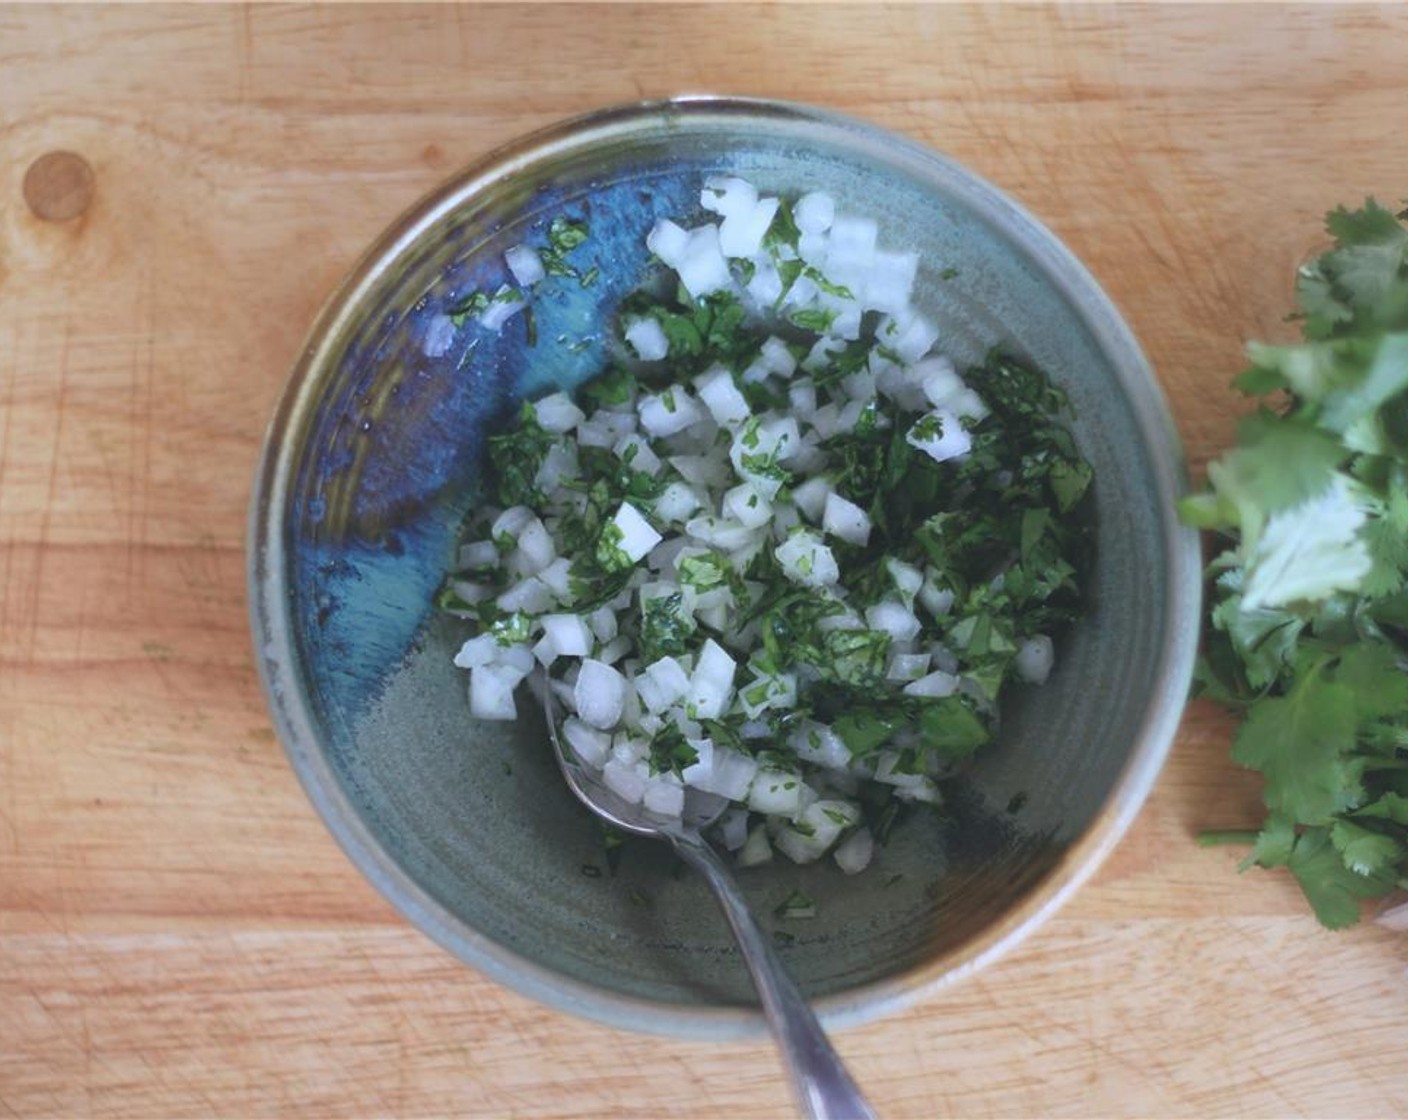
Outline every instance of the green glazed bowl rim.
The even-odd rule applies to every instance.
[[[343,338],[357,327],[359,308],[380,277],[435,223],[507,176],[529,174],[539,162],[664,123],[721,122],[744,128],[761,122],[804,138],[822,137],[904,168],[951,194],[1030,254],[1049,282],[1068,299],[1110,361],[1136,419],[1140,439],[1151,456],[1170,578],[1164,603],[1166,640],[1157,677],[1165,685],[1151,698],[1130,754],[1103,807],[1037,886],[980,935],[909,970],[816,1001],[816,1009],[829,1029],[845,1028],[897,1012],[975,972],[1017,946],[1085,884],[1127,830],[1154,786],[1173,742],[1186,700],[1198,641],[1202,588],[1197,534],[1178,523],[1174,505],[1187,486],[1182,449],[1160,386],[1130,330],[1092,275],[1056,237],[1014,201],[961,165],[913,141],[841,115],[794,103],[735,97],[689,96],[619,105],[563,121],[504,145],[432,192],[395,221],[360,259],[318,315],[268,429],[256,474],[249,521],[248,578],[256,660],[277,731],[306,793],[351,861],[404,916],[451,953],[493,980],[549,1006],[617,1027],[705,1040],[761,1036],[765,1025],[758,1009],[675,1006],[628,996],[565,977],[482,935],[429,895],[384,850],[348,800],[319,744],[316,719],[296,656],[283,529],[301,431]]]

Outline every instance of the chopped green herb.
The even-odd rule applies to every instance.
[[[815,917],[816,913],[816,905],[813,899],[804,892],[799,889],[793,891],[775,910],[776,916],[783,919],[803,919]]]

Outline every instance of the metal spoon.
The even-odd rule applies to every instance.
[[[678,854],[705,878],[730,925],[755,986],[803,1114],[813,1120],[875,1120],[873,1113],[771,944],[758,927],[727,865],[700,833],[720,816],[727,803],[723,798],[688,790],[682,820],[665,819],[626,801],[605,786],[598,776],[577,762],[565,748],[558,730],[558,703],[545,672],[540,670],[535,677],[555,755],[569,787],[578,799],[601,818],[627,832],[668,840]]]

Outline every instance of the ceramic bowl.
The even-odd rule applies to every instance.
[[[633,1029],[722,1038],[762,1029],[751,988],[725,925],[700,880],[681,873],[665,845],[633,840],[608,859],[599,825],[573,800],[555,771],[539,714],[527,703],[517,724],[480,724],[469,718],[464,676],[450,665],[465,629],[431,607],[480,484],[485,439],[524,396],[575,385],[601,368],[614,308],[648,263],[642,237],[658,216],[697,215],[699,183],[709,173],[738,173],[770,191],[828,190],[843,208],[877,218],[883,243],[922,252],[916,302],[942,326],[944,348],[962,364],[998,342],[1038,362],[1071,396],[1077,442],[1093,466],[1097,541],[1088,615],[1061,639],[1057,669],[1045,687],[1018,689],[1004,709],[1002,735],[950,793],[946,813],[912,817],[864,875],[844,877],[831,861],[801,868],[782,859],[741,876],[759,916],[778,931],[787,963],[832,1028],[882,1015],[975,970],[1027,935],[1089,876],[1137,814],[1169,749],[1190,682],[1200,598],[1196,541],[1173,517],[1184,482],[1179,448],[1160,390],[1134,339],[1094,280],[1044,227],[973,173],[931,151],[854,121],[790,104],[691,98],[617,108],[556,126],[502,149],[447,184],[394,224],[359,263],[318,320],[270,428],[252,507],[250,589],[257,656],[278,730],[310,798],[350,857],[408,919],[480,972],[558,1008]],[[592,235],[575,260],[600,270],[595,285],[555,284],[536,298],[536,345],[518,320],[497,336],[471,327],[444,338],[443,311],[459,295],[504,280],[503,249],[534,237],[558,214],[586,219]],[[798,887],[818,901],[812,921],[774,920],[775,905]]]

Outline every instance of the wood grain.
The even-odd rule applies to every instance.
[[[1286,336],[1292,267],[1323,240],[1318,216],[1333,203],[1408,194],[1402,135],[1408,92],[1408,10],[1354,7],[766,8],[0,7],[0,1112],[24,1116],[709,1115],[785,1116],[789,1107],[767,1046],[709,1046],[619,1035],[538,1008],[462,968],[399,920],[337,851],[289,773],[260,699],[246,636],[242,541],[248,487],[262,430],[310,319],[339,276],[387,220],[450,172],[514,135],[590,106],[701,89],[792,98],[840,108],[949,152],[1018,197],[1075,249],[1121,305],[1157,367],[1195,466],[1227,444],[1239,406],[1226,388],[1247,335]],[[1401,1049],[1408,1018],[1407,941],[1369,928],[1335,936],[1319,930],[1284,878],[1234,875],[1235,854],[1192,846],[1198,828],[1253,820],[1258,787],[1226,760],[1230,724],[1212,707],[1195,704],[1148,811],[1094,883],[1027,945],[985,973],[895,1019],[842,1035],[839,1046],[887,1116],[1290,1115],[1378,1116],[1408,1113]],[[87,208],[65,220],[41,220],[24,200],[27,169],[54,151],[76,152],[95,175]]]

